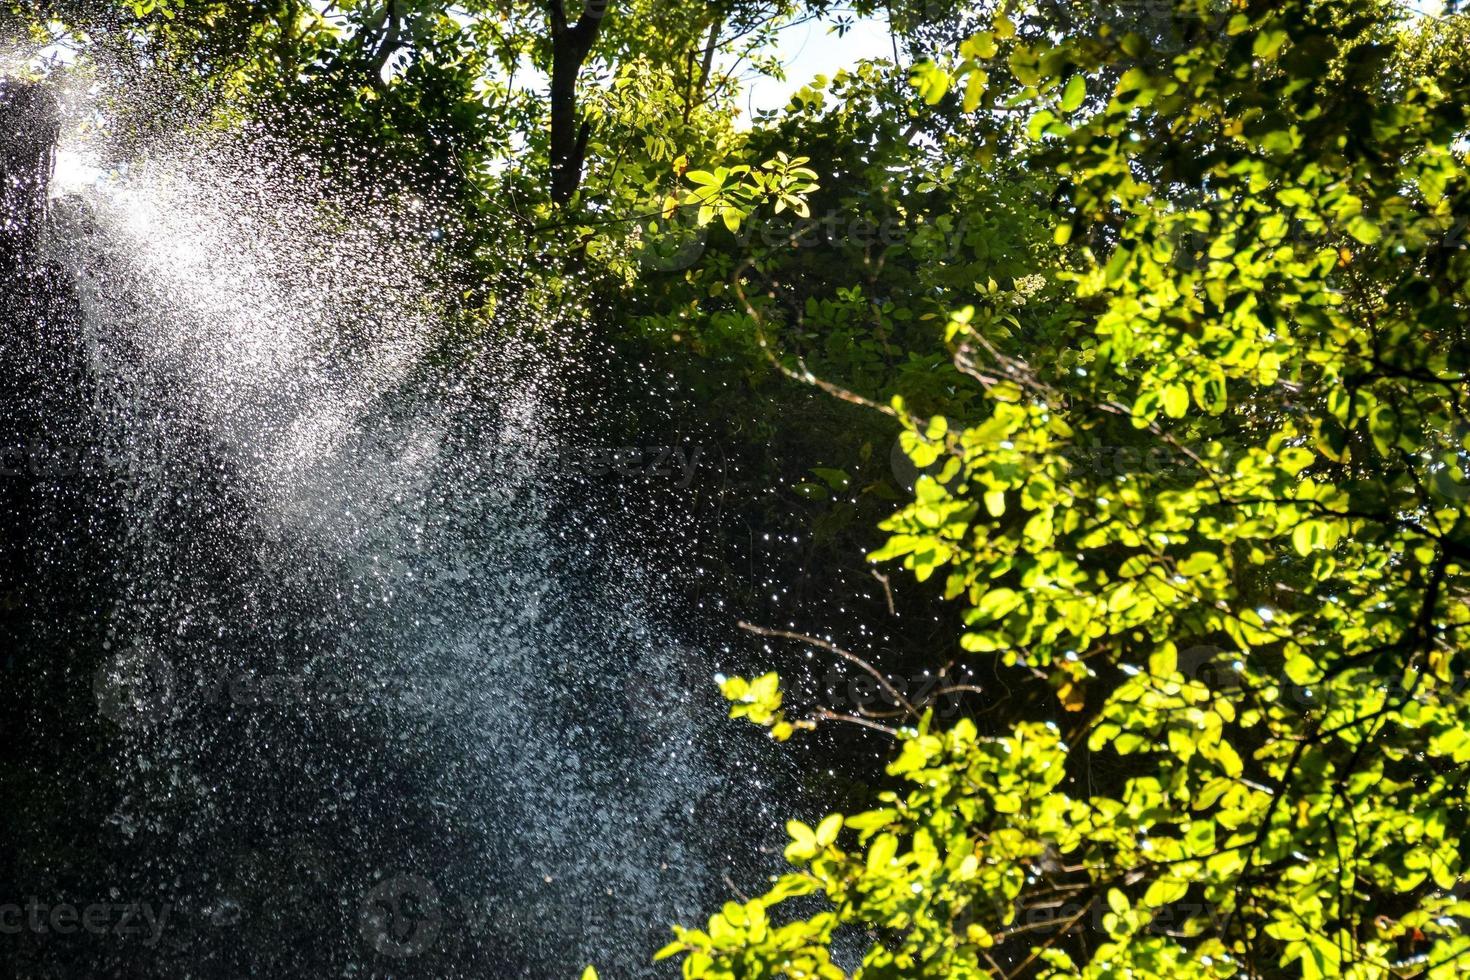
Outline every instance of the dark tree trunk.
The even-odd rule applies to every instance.
[[[71,515],[63,515],[64,499],[79,485],[71,463],[88,441],[83,424],[90,398],[84,345],[81,340],[79,307],[67,274],[49,257],[47,196],[60,127],[60,108],[49,87],[0,79],[0,490],[1,586],[22,566],[13,561],[17,549],[30,547],[40,525],[57,526],[68,523]]]
[[[613,0],[589,0],[575,23],[568,22],[564,0],[549,0],[552,44],[550,154],[552,200],[561,204],[569,202],[580,186],[589,128],[577,109],[577,83],[581,68],[585,64]]]
[[[58,105],[52,92],[44,86],[10,79],[0,79],[0,275],[11,277],[35,267],[44,223],[47,194],[60,127]]]
[[[47,87],[0,79],[0,650],[0,675],[16,709],[0,726],[0,741],[14,747],[77,722],[60,707],[73,701],[66,676],[76,650],[63,640],[73,628],[85,629],[97,607],[77,608],[72,601],[81,577],[106,574],[106,560],[97,546],[111,484],[92,472],[99,432],[92,423],[93,390],[81,328],[81,311],[69,276],[53,257],[64,243],[54,240],[47,195],[60,126],[59,105]],[[13,769],[8,758],[0,766],[0,782],[13,787]],[[19,765],[51,766],[22,752]]]
[[[55,263],[47,261],[44,242],[47,227],[48,192],[60,130],[60,106],[49,86],[0,78],[0,399],[0,416],[8,428],[41,426],[61,390],[70,386],[69,368],[76,352],[77,314],[66,279]]]

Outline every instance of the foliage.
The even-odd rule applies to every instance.
[[[964,610],[963,649],[1021,669],[1054,694],[1053,723],[1016,720],[988,735],[967,719],[940,733],[926,716],[896,732],[901,752],[888,771],[905,782],[872,810],[811,829],[792,824],[791,872],[764,896],[726,909],[667,948],[690,977],[1066,975],[1099,976],[1457,976],[1470,960],[1470,903],[1463,901],[1470,719],[1465,642],[1470,531],[1470,351],[1464,319],[1470,261],[1462,236],[1470,205],[1463,144],[1470,96],[1460,58],[1384,5],[1358,2],[1233,5],[1223,16],[1204,0],[1174,7],[1181,46],[1096,24],[1053,42],[1001,15],[950,62],[916,70],[918,92],[936,103],[955,85],[969,108],[1026,113],[1028,166],[1060,175],[1055,239],[1073,250],[1059,277],[1071,285],[1075,315],[1019,342],[1004,306],[987,296],[954,314],[947,329],[957,365],[977,389],[961,424],[907,417],[906,448],[925,475],[874,560],[901,560],[920,580],[936,575]],[[842,929],[857,925],[873,937],[858,967],[836,967]],[[1120,775],[1103,785],[1089,778],[1094,759]],[[820,894],[815,915],[793,901]]]
[[[599,27],[572,74],[578,184],[567,196],[552,188],[554,95],[546,96],[570,8],[528,0],[340,0],[328,10],[305,0],[55,0],[0,5],[0,39],[76,46],[119,95],[109,106],[124,153],[175,123],[135,94],[167,88],[201,125],[255,122],[303,148],[333,176],[454,201],[463,220],[451,243],[473,262],[467,297],[543,303],[614,339],[629,363],[677,371],[758,460],[735,489],[747,513],[778,485],[815,541],[803,562],[818,566],[864,547],[881,513],[886,539],[871,557],[912,571],[914,605],[942,592],[941,635],[912,632],[905,655],[926,666],[961,653],[1015,690],[979,716],[942,727],[920,700],[889,699],[902,725],[847,718],[892,733],[899,749],[872,810],[789,827],[791,870],[765,895],[731,905],[663,950],[691,977],[1455,975],[1470,959],[1463,894],[1470,733],[1464,642],[1470,513],[1465,137],[1470,96],[1465,15],[1412,19],[1381,0],[1184,0],[1112,10],[1061,0],[1027,6],[886,3],[899,46],[919,63],[866,62],[802,88],[784,109],[737,122],[738,64],[779,76],[771,45],[784,24],[836,9],[825,0],[730,0],[692,5],[636,0],[580,8]],[[733,710],[783,740],[838,716],[797,710],[776,674],[723,680]],[[876,449],[898,428],[919,477],[911,494]]]

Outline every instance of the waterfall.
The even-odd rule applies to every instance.
[[[692,917],[736,857],[711,852],[709,826],[761,805],[755,786],[724,787],[716,773],[740,765],[737,748],[708,758],[723,711],[708,682],[713,670],[696,637],[673,635],[657,609],[663,582],[629,555],[589,562],[590,530],[615,528],[617,515],[576,515],[550,477],[573,447],[558,439],[555,392],[580,366],[552,323],[515,323],[478,342],[450,338],[438,252],[449,221],[431,202],[383,197],[368,205],[320,191],[307,165],[239,133],[181,141],[122,171],[99,170],[84,143],[63,145],[44,254],[71,284],[88,384],[77,387],[92,433],[45,479],[79,489],[89,530],[49,545],[53,564],[86,566],[29,619],[18,640],[67,701],[57,715],[83,746],[54,786],[32,788],[15,803],[24,818],[71,808],[54,836],[21,839],[15,864],[23,895],[127,909],[148,928],[103,942],[58,944],[27,933],[20,961],[66,975],[568,977],[595,961],[606,977],[643,977],[670,921]]]

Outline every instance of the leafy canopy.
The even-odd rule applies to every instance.
[[[1251,976],[1456,977],[1470,966],[1466,789],[1469,776],[1470,424],[1466,140],[1470,95],[1459,16],[1440,25],[1374,2],[1243,2],[1224,7],[1200,0],[1174,4],[1167,37],[1090,21],[1057,33],[1003,13],[949,58],[915,70],[917,89],[936,105],[958,93],[968,112],[1022,114],[1026,167],[1059,176],[1053,232],[1071,258],[1042,272],[1070,291],[1071,317],[1021,336],[1003,290],[959,309],[947,326],[955,362],[977,395],[959,422],[907,417],[906,450],[926,474],[911,501],[884,524],[889,540],[873,556],[939,582],[964,613],[963,650],[1016,668],[1052,695],[1051,721],[1018,720],[990,732],[968,718],[940,731],[929,713],[897,730],[896,786],[865,813],[790,826],[789,870],[766,895],[726,906],[702,929],[680,927],[662,956],[680,956],[685,977]],[[740,715],[793,732],[780,688],[767,679],[726,685]],[[839,967],[837,950],[858,937],[861,965]]]

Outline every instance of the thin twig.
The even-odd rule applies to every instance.
[[[883,587],[889,614],[896,617],[897,615],[894,598],[890,583],[889,577],[879,572],[875,569],[870,569],[870,573]]]
[[[914,707],[893,685],[884,675],[865,660],[822,639],[799,633],[756,626],[741,620],[737,625],[742,629],[757,635],[795,640],[824,649],[855,664],[872,676],[896,704],[901,706],[912,716],[917,718],[921,715]]]
[[[895,738],[899,735],[898,730],[863,718],[831,711],[827,709],[816,709],[810,717],[817,720],[831,720],[847,722],[878,731]]]

